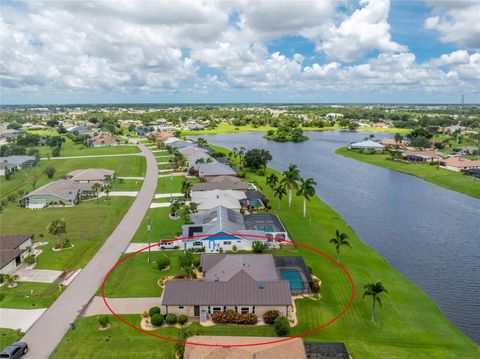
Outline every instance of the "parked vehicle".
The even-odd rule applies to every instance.
[[[160,250],[167,250],[171,249],[178,250],[180,248],[178,244],[174,242],[163,242],[159,243]]]
[[[19,358],[28,352],[28,347],[27,343],[23,342],[16,342],[4,348],[3,350],[0,354],[0,358],[16,359]]]

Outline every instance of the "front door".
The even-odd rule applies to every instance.
[[[200,315],[200,310],[198,305],[195,305],[194,308],[194,316],[197,317]]]

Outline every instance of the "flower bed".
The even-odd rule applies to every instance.
[[[233,310],[228,310],[224,312],[217,312],[212,314],[211,317],[212,321],[217,324],[233,324],[248,325],[252,325],[256,324],[258,319],[256,315],[251,313],[243,314],[237,312]]]

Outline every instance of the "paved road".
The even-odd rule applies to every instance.
[[[41,160],[53,160],[72,159],[93,158],[112,157],[133,156],[137,156],[142,155],[142,152],[138,152],[140,153],[135,153],[117,154],[97,155],[93,155],[73,156],[53,157],[47,158],[41,158]]]
[[[155,193],[158,175],[158,168],[155,157],[145,146],[139,145],[147,161],[147,171],[143,185],[136,199],[120,223],[95,256],[73,281],[65,291],[27,332],[22,340],[27,342],[30,348],[29,352],[25,358],[34,359],[47,359],[62,339],[69,328],[69,323],[75,320],[95,294],[108,270],[116,263],[121,255],[127,248],[146,212]]]

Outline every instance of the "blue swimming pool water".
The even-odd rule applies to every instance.
[[[256,199],[254,199],[249,201],[250,206],[251,206],[255,208],[262,207],[263,205],[263,204],[260,200]]]
[[[301,275],[299,271],[295,269],[280,269],[280,273],[281,279],[290,281],[290,289],[296,291],[300,291],[304,289],[304,283],[303,283]]]

